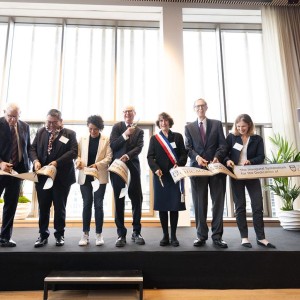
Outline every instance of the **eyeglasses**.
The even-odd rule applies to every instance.
[[[127,114],[132,113],[133,113],[133,110],[127,110],[123,111],[124,114],[129,113]]]
[[[202,108],[202,109],[206,108],[207,105],[205,104],[201,105],[195,105],[194,108],[198,110],[198,109]]]
[[[19,115],[12,115],[6,114],[7,118],[10,119],[18,119],[19,117]]]
[[[57,125],[58,123],[58,121],[48,121],[47,119],[46,124],[49,125]]]

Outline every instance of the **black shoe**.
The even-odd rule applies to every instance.
[[[264,247],[269,248],[276,248],[276,246],[270,243],[265,244],[261,242],[258,240],[257,239],[257,244]]]
[[[134,232],[132,234],[132,242],[133,240],[136,244],[140,245],[144,245],[145,243],[145,242],[142,236],[141,235],[141,234]]]
[[[166,246],[170,244],[169,237],[169,235],[164,235],[162,240],[160,242],[160,246]]]
[[[215,245],[221,248],[228,248],[228,246],[226,242],[221,239],[214,239],[213,241],[214,245]]]
[[[178,247],[180,245],[178,239],[177,241],[177,237],[176,239],[171,239],[171,245],[174,247]]]
[[[198,238],[194,241],[193,245],[196,247],[200,247],[205,245],[206,243],[206,241]]]
[[[35,243],[34,246],[36,248],[42,247],[48,243],[48,239],[46,238],[39,237]]]
[[[63,246],[64,244],[64,237],[62,236],[57,238],[56,239],[56,246]]]
[[[1,237],[0,242],[1,247],[16,247],[16,243],[11,239],[10,240],[6,239],[2,239]]]
[[[122,236],[118,237],[118,238],[115,244],[116,247],[124,247],[126,244],[126,238],[125,236]]]
[[[244,247],[248,248],[252,248],[252,244],[249,242],[244,243],[240,244]]]

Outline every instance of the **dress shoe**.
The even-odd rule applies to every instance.
[[[160,242],[160,246],[166,246],[170,244],[169,237],[169,235],[165,234],[167,235],[164,235],[162,240]]]
[[[268,242],[269,243],[265,244],[261,242],[258,240],[257,239],[257,244],[264,247],[269,248],[276,248],[276,246]]]
[[[63,246],[64,244],[64,238],[62,235],[61,237],[57,237],[56,240],[56,246]]]
[[[178,240],[176,239],[171,239],[171,245],[174,247],[178,247],[180,245]]]
[[[35,241],[34,247],[37,248],[45,246],[48,242],[48,239],[46,238],[39,237],[36,242]]]
[[[133,232],[132,235],[132,242],[133,240],[136,244],[140,245],[144,245],[145,243],[144,239],[141,235],[140,233]]]
[[[0,243],[1,247],[16,247],[16,243],[11,239],[10,240],[6,239],[0,239]]]
[[[221,248],[228,248],[228,246],[226,242],[221,239],[214,239],[213,241],[214,245],[215,245]]]
[[[244,247],[248,248],[252,248],[252,244],[249,242],[244,243],[240,244]]]
[[[122,236],[118,237],[118,238],[115,244],[116,247],[124,247],[126,244],[126,238],[125,236]]]
[[[194,241],[193,245],[196,247],[200,247],[205,245],[206,243],[206,241],[198,238]]]

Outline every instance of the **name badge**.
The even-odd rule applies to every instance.
[[[174,149],[177,148],[176,145],[176,143],[174,142],[169,143],[171,144],[171,145]]]
[[[61,136],[59,140],[61,142],[65,144],[67,144],[69,140],[67,137],[63,136]]]
[[[243,149],[243,145],[242,145],[238,143],[234,143],[236,144],[232,147],[235,149],[239,151],[241,151]]]

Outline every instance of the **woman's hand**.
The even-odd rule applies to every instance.
[[[161,170],[159,169],[154,173],[159,177],[161,177],[163,174]]]

